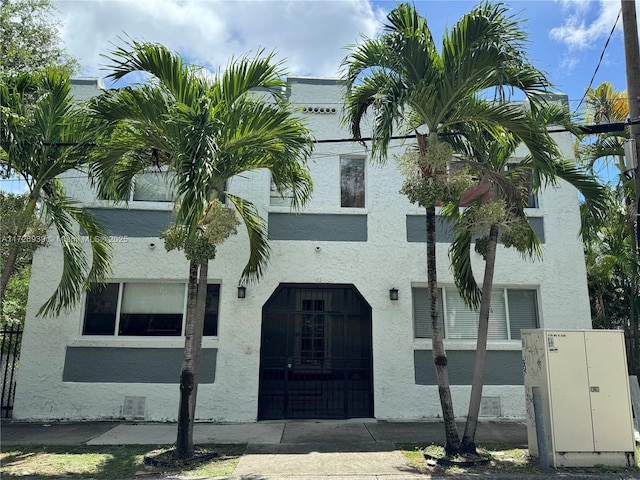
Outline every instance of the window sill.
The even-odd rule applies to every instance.
[[[67,342],[69,347],[107,347],[130,348],[184,348],[184,336],[166,337],[132,337],[100,335],[88,335]],[[202,348],[218,348],[219,342],[217,337],[203,337]]]
[[[137,201],[130,200],[128,204],[122,203],[115,203],[110,201],[95,199],[88,207],[95,208],[115,209],[132,210],[147,210],[170,211],[174,210],[174,202],[146,201]]]
[[[288,206],[279,206],[271,205],[266,208],[269,213],[291,213],[297,215],[301,214],[308,215],[335,215],[367,215],[370,210],[366,207],[359,208],[351,207],[331,207],[320,209],[305,209],[297,211]]]
[[[521,340],[490,340],[487,344],[487,350],[521,350],[522,348]],[[444,340],[445,350],[476,350],[476,340]],[[413,346],[415,350],[432,350],[432,341],[429,339],[414,339]]]

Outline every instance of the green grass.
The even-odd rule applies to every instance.
[[[478,475],[500,473],[523,474],[535,474],[543,472],[539,466],[538,459],[529,457],[527,449],[513,449],[500,444],[482,444],[478,445],[478,451],[490,454],[492,458],[488,464],[469,467],[430,465],[423,455],[423,450],[436,457],[443,455],[445,450],[439,445],[409,444],[398,444],[397,447],[417,470],[425,474],[451,476],[462,474],[469,474]],[[638,467],[596,466],[592,468],[564,468],[554,469],[558,472],[582,473],[586,474],[607,473],[639,473]],[[636,460],[640,459],[640,447],[636,446]]]
[[[141,474],[156,476],[167,474],[203,477],[226,476],[231,475],[247,445],[234,444],[232,445],[206,445],[220,455],[213,460],[199,464],[174,468],[157,468],[144,465],[143,458],[146,453],[167,446],[149,445],[102,446],[8,446],[0,455],[0,476],[4,479],[14,478],[43,480],[53,478],[90,478],[100,480],[131,478]]]

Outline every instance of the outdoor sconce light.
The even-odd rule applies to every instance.
[[[389,290],[389,296],[390,300],[395,301],[399,300],[398,299],[398,289],[394,288],[393,288]]]
[[[246,296],[246,287],[244,286],[238,286],[237,297],[240,298],[244,299]]]

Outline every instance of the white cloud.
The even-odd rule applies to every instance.
[[[565,17],[564,22],[560,27],[556,27],[550,30],[550,37],[565,44],[571,49],[587,49],[593,47],[595,41],[608,36],[614,24],[620,8],[620,2],[611,0],[592,1],[588,0],[560,0]],[[618,21],[617,29],[621,29],[622,23]]]
[[[290,74],[337,77],[341,61],[346,53],[344,46],[359,41],[359,33],[373,37],[380,25],[380,13],[375,11],[367,0],[303,1],[298,0],[278,1],[149,0],[57,0],[61,23],[61,32],[69,53],[79,59],[83,69],[82,76],[103,76],[107,73],[99,68],[107,62],[99,56],[124,43],[117,38],[128,36],[134,39],[161,43],[180,54],[191,62],[203,65],[212,70],[226,66],[231,58],[264,49],[278,52],[277,59],[284,60],[286,68]]]

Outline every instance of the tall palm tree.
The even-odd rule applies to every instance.
[[[511,131],[521,133],[531,148],[540,150],[537,137],[527,137],[523,110],[502,101],[508,89],[517,89],[525,93],[535,107],[539,95],[547,90],[548,83],[543,73],[531,66],[526,59],[524,49],[526,34],[515,17],[508,16],[505,5],[484,3],[463,16],[451,31],[445,32],[439,52],[425,19],[409,4],[401,4],[389,13],[380,38],[367,39],[355,46],[344,61],[347,90],[347,120],[355,138],[361,137],[361,124],[367,112],[373,110],[373,135],[371,156],[374,161],[384,161],[387,156],[387,148],[398,122],[404,123],[415,135],[420,158],[418,174],[423,178],[427,191],[437,192],[437,180],[446,174],[447,152],[438,146],[442,141],[440,135],[466,123],[475,122],[490,129],[501,125]],[[445,450],[450,453],[461,451],[462,447],[455,423],[447,370],[447,358],[443,342],[443,332],[438,319],[435,231],[435,204],[442,200],[430,193],[421,199],[413,199],[426,209],[428,289],[431,297],[432,346],[446,435]],[[481,99],[488,91],[496,93],[498,102],[488,102]]]
[[[633,311],[640,311],[640,294],[632,291],[632,281],[634,270],[634,262],[638,262],[632,247],[632,239],[628,227],[628,212],[617,191],[611,187],[607,186],[609,198],[606,220],[593,228],[585,238],[585,253],[593,324],[594,328],[623,329],[628,339],[633,339],[632,330],[634,322],[630,321],[630,308],[634,307]],[[635,374],[637,366],[632,362],[633,357],[632,353],[633,341],[626,344],[630,374]]]
[[[543,151],[532,151],[523,159],[516,163],[509,163],[522,139],[505,130],[497,137],[470,125],[464,129],[465,134],[452,137],[452,141],[463,162],[478,181],[478,185],[469,189],[462,196],[458,206],[468,207],[461,212],[455,204],[446,210],[451,217],[456,218],[455,237],[450,247],[450,255],[456,283],[462,297],[471,308],[479,308],[476,355],[468,413],[462,442],[465,452],[476,453],[475,439],[482,395],[495,262],[499,233],[505,246],[514,248],[527,257],[541,257],[539,240],[530,225],[524,211],[530,194],[537,191],[543,183],[554,184],[558,178],[565,180],[577,188],[585,199],[584,204],[596,223],[601,221],[606,207],[606,197],[602,186],[591,176],[572,163],[563,159],[560,150],[548,132],[547,125],[564,125],[576,130],[571,124],[568,110],[558,105],[549,105],[529,115],[530,135],[541,136],[540,144],[545,146]],[[485,257],[485,269],[481,290],[477,285],[472,271],[470,254],[473,236],[480,236],[475,241],[477,250]],[[551,164],[546,159],[550,153],[556,161]]]
[[[63,257],[63,271],[56,290],[39,310],[38,314],[56,314],[75,305],[88,286],[102,282],[109,272],[110,246],[106,240],[105,231],[87,209],[78,205],[66,192],[59,176],[69,172],[88,170],[87,144],[91,130],[87,114],[74,100],[71,94],[71,83],[68,75],[57,69],[50,68],[41,73],[24,73],[14,76],[0,75],[0,131],[0,166],[5,174],[17,176],[25,181],[28,191],[28,199],[19,215],[3,225],[12,227],[12,231],[3,230],[2,236],[11,242],[2,273],[0,288],[0,304],[4,296],[6,286],[24,242],[37,241],[44,244],[45,236],[34,238],[24,236],[33,225],[33,215],[38,214],[46,225],[56,229],[61,244]],[[78,227],[88,236],[91,249],[91,259],[87,258]]]
[[[626,212],[626,220],[631,252],[638,252],[637,235],[637,219],[638,206],[636,202],[636,183],[626,175],[624,144],[624,140],[629,138],[630,132],[628,127],[620,131],[600,133],[595,135],[582,136],[576,146],[577,157],[597,175],[603,162],[607,167],[612,163],[618,174],[614,187],[619,195],[619,201],[623,202]],[[603,82],[597,87],[588,89],[585,96],[586,100],[583,115],[587,123],[625,123],[629,112],[626,93],[615,90],[609,82]],[[627,330],[629,340],[629,362],[632,371],[638,369],[640,342],[638,312],[636,299],[640,291],[640,281],[638,273],[638,260],[630,262],[629,281],[631,294],[626,296],[628,302],[629,322]],[[595,224],[587,237],[597,243],[601,232],[601,224]],[[593,262],[587,265],[597,266]],[[615,214],[610,219],[615,219]],[[612,181],[606,177],[606,181]]]
[[[212,75],[184,62],[179,56],[160,45],[134,41],[116,50],[109,56],[112,79],[118,80],[134,72],[144,72],[151,76],[151,81],[110,92],[96,99],[91,107],[105,127],[105,144],[97,161],[95,171],[100,192],[113,198],[127,197],[136,174],[155,166],[169,167],[176,196],[176,225],[169,248],[183,248],[190,262],[185,341],[185,355],[181,375],[181,402],[178,420],[177,452],[182,459],[193,454],[193,426],[204,315],[208,260],[215,255],[215,247],[233,232],[234,226],[225,220],[225,212],[213,200],[220,195],[228,199],[247,229],[250,245],[249,259],[239,282],[256,281],[262,275],[269,256],[266,226],[252,203],[225,190],[226,182],[235,176],[257,169],[269,169],[278,191],[291,191],[293,207],[299,207],[309,198],[312,186],[306,163],[312,152],[313,142],[309,131],[295,116],[284,95],[286,84],[280,64],[274,63],[273,54],[232,60],[225,70]],[[207,234],[209,226],[227,224],[213,241]]]

